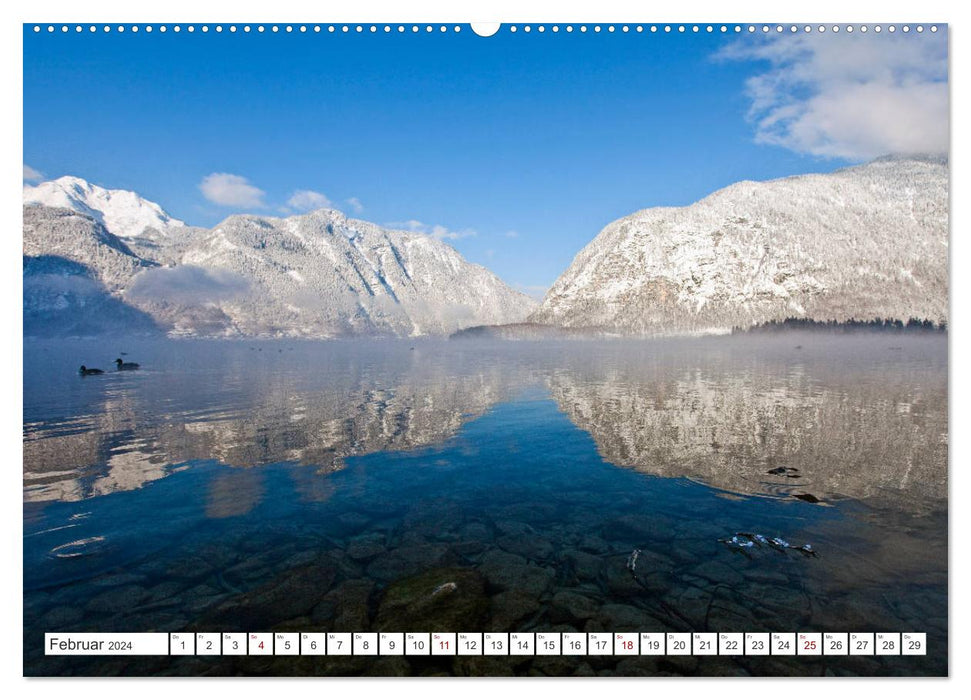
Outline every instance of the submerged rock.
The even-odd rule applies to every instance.
[[[406,677],[412,675],[412,669],[410,664],[404,657],[398,656],[378,657],[369,665],[363,675],[370,676],[397,677]]]
[[[479,570],[486,578],[491,586],[501,591],[510,590],[518,590],[538,598],[549,588],[555,577],[555,571],[550,567],[542,567],[528,563],[524,557],[499,550],[492,550],[483,557]]]
[[[55,630],[61,630],[80,621],[83,617],[83,612],[76,607],[70,606],[58,606],[47,611],[40,619],[42,626],[48,629]]]
[[[611,551],[611,547],[607,541],[595,535],[587,534],[580,539],[578,545],[579,549],[598,554],[605,554]]]
[[[481,656],[457,656],[452,667],[456,676],[482,677],[487,676],[513,676],[530,662],[532,657],[524,656],[494,656],[485,655]]]
[[[249,631],[269,628],[282,621],[309,614],[324,596],[335,580],[337,567],[333,561],[325,560],[312,565],[285,572],[272,580],[252,590],[228,599],[200,622],[202,627],[209,625],[224,631]]]
[[[577,657],[561,656],[536,656],[529,667],[529,675],[555,676],[557,677],[582,675],[580,676],[594,675],[594,671],[588,664],[578,661]]]
[[[519,629],[519,624],[536,614],[540,610],[541,606],[537,598],[520,591],[513,590],[499,593],[491,598],[491,618],[486,630],[500,632],[514,631]]]
[[[497,511],[497,517],[528,522],[536,522],[540,520],[546,520],[553,519],[558,515],[557,506],[551,503],[525,502],[521,502],[506,506]]]
[[[165,581],[148,589],[150,602],[155,602],[171,598],[181,592],[185,587],[182,582],[174,581]]]
[[[370,559],[386,550],[385,545],[385,536],[379,532],[352,538],[348,543],[346,550],[347,556],[355,560],[365,560]]]
[[[603,565],[603,561],[602,557],[576,550],[568,550],[562,554],[562,565],[567,573],[572,573],[576,580],[589,582],[595,581],[599,578]]]
[[[596,614],[596,619],[604,631],[615,632],[633,632],[650,630],[655,631],[661,631],[661,624],[646,612],[633,606],[613,603],[609,603],[602,606]]]
[[[553,597],[550,604],[550,621],[557,624],[563,622],[583,624],[586,620],[595,616],[598,608],[597,603],[590,598],[579,593],[567,590],[563,590],[556,593]]]
[[[460,538],[467,541],[486,542],[492,539],[492,530],[482,522],[469,522],[460,531]]]
[[[369,601],[376,584],[372,581],[365,578],[345,581],[324,596],[322,600],[313,609],[309,618],[316,625],[323,625],[328,631],[357,632],[368,629],[370,624]]]
[[[502,535],[518,537],[532,534],[534,531],[530,526],[523,522],[512,520],[499,520],[494,523],[495,527]]]
[[[627,565],[628,557],[611,557],[605,561],[604,571],[606,586],[611,593],[617,596],[626,597],[644,595],[644,589],[642,585],[632,574]]]
[[[638,545],[647,545],[657,542],[663,542],[671,539],[674,533],[674,525],[668,517],[655,514],[643,515],[631,514],[618,517],[605,524],[604,531],[612,540],[628,541]]]
[[[524,534],[520,536],[504,536],[497,539],[496,544],[505,551],[536,561],[548,561],[554,553],[554,546],[548,539],[535,535]]]
[[[132,584],[110,589],[90,599],[86,607],[90,611],[98,613],[116,613],[128,611],[146,599],[150,593],[140,585]]]
[[[119,573],[117,574],[101,576],[91,581],[94,586],[110,587],[120,586],[128,584],[144,584],[146,577],[142,575],[129,573]]]
[[[359,531],[365,527],[370,522],[371,518],[359,512],[350,511],[340,514],[337,518],[338,522],[342,525],[349,531]]]
[[[478,540],[460,540],[451,544],[451,550],[461,557],[470,557],[481,553],[490,546],[485,542]]]
[[[393,582],[387,589],[379,604],[374,626],[375,630],[400,632],[481,630],[489,609],[489,601],[485,593],[485,582],[482,576],[473,569],[465,568],[439,568]]]
[[[413,575],[425,570],[442,566],[448,563],[448,546],[443,544],[412,544],[399,547],[375,558],[367,568],[368,575],[384,581],[391,581],[404,577]]]
[[[652,656],[639,656],[622,659],[617,665],[615,670],[618,674],[626,677],[641,676],[652,676],[657,674],[658,670],[658,664],[660,657]]]
[[[713,583],[723,583],[732,586],[737,586],[743,582],[743,576],[735,569],[721,562],[708,560],[691,569],[692,573],[705,579]]]

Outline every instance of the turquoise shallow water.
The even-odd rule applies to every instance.
[[[24,609],[26,674],[480,674],[939,675],[947,672],[946,338],[799,338],[751,340],[730,338],[644,343],[371,343],[82,341],[62,347],[28,343],[25,359]],[[926,657],[782,658],[550,658],[82,659],[41,655],[43,631],[909,631],[928,632]],[[819,557],[767,549],[743,552],[719,542],[739,530],[813,545]],[[75,365],[123,350],[144,366],[137,373],[78,378]],[[451,582],[448,596],[430,601],[429,592]],[[635,578],[626,566],[633,549],[640,549]],[[784,464],[787,475],[767,473]]]

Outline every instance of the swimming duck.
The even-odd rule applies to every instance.
[[[126,370],[136,370],[141,366],[137,363],[131,362],[123,362],[121,358],[117,358],[115,361],[116,366],[119,371]]]
[[[90,369],[83,365],[81,365],[79,371],[80,376],[98,375],[103,374],[103,370],[95,368],[90,368]]]

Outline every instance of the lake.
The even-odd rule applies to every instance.
[[[110,340],[24,341],[24,670],[27,675],[281,674],[295,675],[947,675],[948,340],[944,334],[782,334],[646,341],[496,341]],[[44,631],[503,631],[926,632],[927,656],[778,657],[44,657]],[[114,372],[115,357],[142,364],[138,371]],[[784,539],[788,549],[753,543],[754,535]],[[105,375],[80,377],[80,364],[105,369]]]

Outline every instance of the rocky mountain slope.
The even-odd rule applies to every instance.
[[[559,326],[600,328],[632,334],[655,334],[715,331],[793,316],[825,320],[920,317],[936,321],[948,319],[948,164],[938,158],[885,158],[829,174],[796,176],[767,182],[739,182],[687,207],[646,209],[611,223],[577,255],[570,267],[556,281],[529,321]]]
[[[371,335],[403,336],[444,335],[471,325],[515,323],[523,320],[537,303],[509,287],[483,267],[468,262],[447,244],[420,233],[391,230],[326,209],[287,218],[232,216],[211,230],[191,227],[168,216],[159,206],[130,193],[100,189],[74,177],[24,188],[24,265],[31,293],[25,288],[24,319],[30,334],[51,335],[112,326],[117,331],[145,329],[144,322],[128,329],[129,311],[172,335],[230,336],[234,335],[324,337]],[[98,305],[110,300],[119,307],[109,315]],[[72,323],[53,322],[49,314],[55,312]],[[74,284],[73,296],[65,294],[65,284]]]
[[[466,262],[452,247],[423,234],[389,230],[367,222],[348,218],[338,211],[326,209],[285,219],[250,216],[232,216],[213,229],[193,237],[181,252],[180,265],[225,274],[224,285],[232,280],[242,285],[239,292],[219,302],[219,308],[242,334],[282,334],[335,336],[380,334],[405,336],[446,334],[463,327],[482,323],[508,323],[522,320],[536,303],[511,289],[485,268]],[[163,317],[179,313],[178,303],[166,305],[166,277],[178,272],[179,267],[155,275],[161,290],[149,289],[157,302],[149,301],[139,288],[134,290]]]

